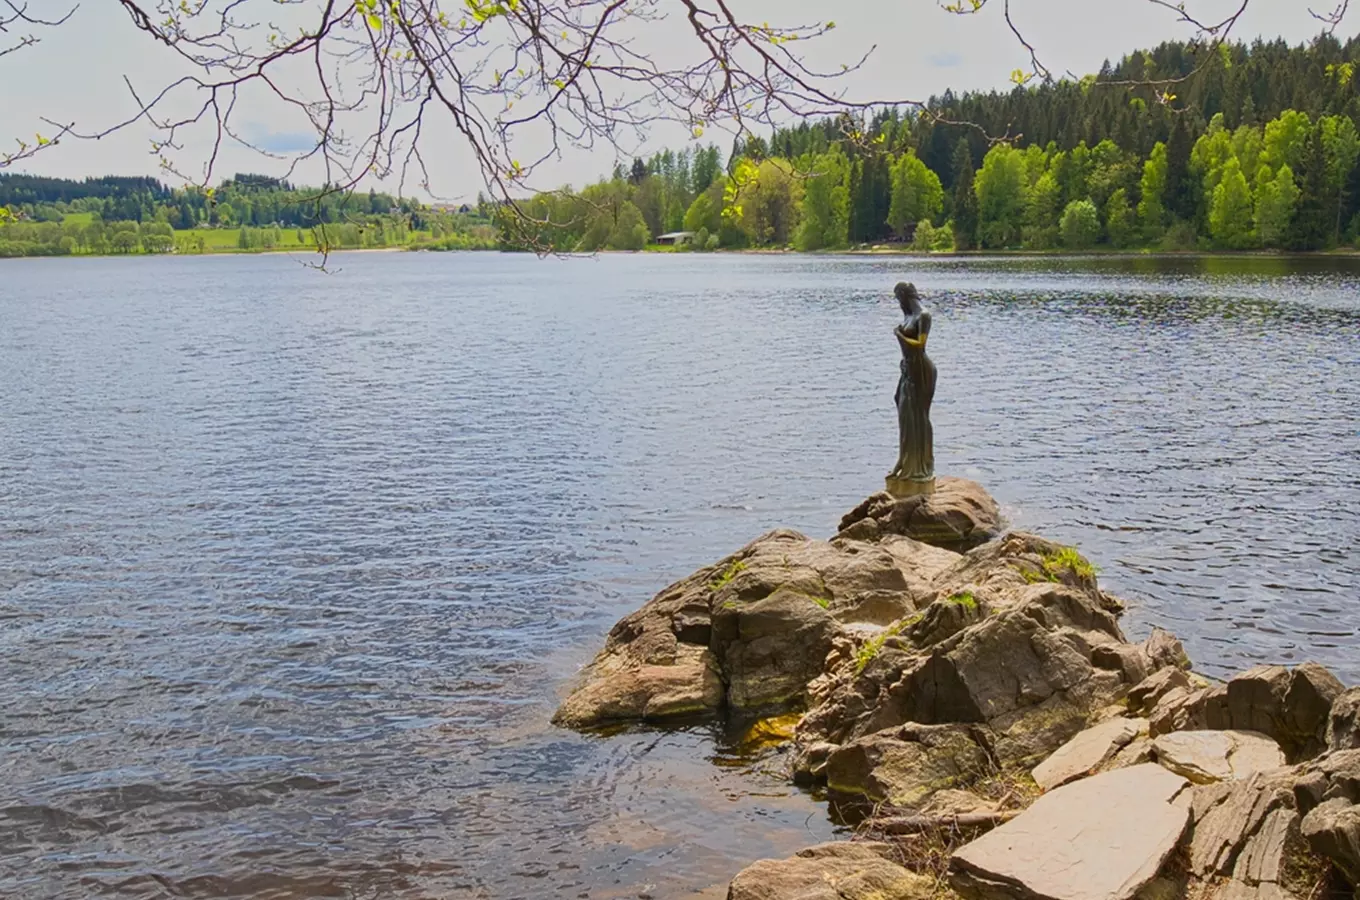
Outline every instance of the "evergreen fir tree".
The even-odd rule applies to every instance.
[[[1193,143],[1188,127],[1183,116],[1177,122],[1171,133],[1167,148],[1166,173],[1162,206],[1173,215],[1185,221],[1192,221],[1196,218],[1197,205],[1195,197],[1195,179],[1190,170],[1190,160]]]
[[[1300,168],[1297,177],[1300,194],[1297,208],[1286,244],[1290,250],[1316,250],[1325,248],[1332,233],[1332,213],[1333,203],[1328,191],[1327,161],[1321,136],[1321,129],[1315,125],[1310,131],[1305,141]]]
[[[978,222],[978,203],[974,188],[974,171],[971,149],[966,138],[962,138],[957,142],[953,157],[954,194],[953,215],[953,226],[955,246],[959,250],[969,250],[975,248]]]

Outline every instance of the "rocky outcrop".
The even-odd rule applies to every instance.
[[[1139,658],[1138,672],[1155,665],[1147,648],[1126,643],[1106,595],[1099,590],[1088,564],[1069,550],[1030,535],[1014,534],[972,551],[936,576],[930,602],[917,614],[894,625],[879,644],[862,650],[854,666],[845,666],[818,690],[820,702],[808,712],[795,735],[800,748],[799,769],[814,773],[819,744],[837,745],[905,723],[986,725],[996,760],[1001,765],[1033,765],[1084,728],[1092,713],[1132,686],[1125,657]],[[1128,653],[1100,653],[1120,646]]]
[[[957,554],[898,536],[873,544],[845,540],[817,542],[791,530],[769,532],[733,555],[666,588],[642,608],[613,626],[605,645],[554,716],[555,723],[570,727],[590,727],[621,720],[646,720],[802,702],[807,683],[823,673],[827,657],[836,646],[852,646],[851,633],[875,630],[912,612],[931,594],[930,579],[959,559]]]
[[[874,542],[888,535],[903,535],[928,544],[965,551],[1000,534],[1002,521],[998,505],[977,482],[956,478],[943,477],[936,479],[934,493],[900,497],[883,492],[872,495],[842,519],[838,537]]]
[[[784,860],[760,860],[742,871],[732,880],[727,896],[728,900],[927,900],[934,895],[934,885],[931,879],[912,872],[893,861],[894,848],[886,844],[869,842],[836,842],[809,847]]]
[[[1094,776],[1065,786],[1044,795],[1018,817],[954,852],[950,864],[952,888],[969,900],[1005,897],[1020,900],[1128,900],[1156,876],[1164,861],[1176,847],[1188,823],[1188,809],[1170,802],[1186,786],[1185,780],[1155,765],[1142,765]]]
[[[1286,862],[1311,850],[1360,883],[1360,689],[1347,690],[1320,665],[1260,666],[1219,684],[1194,674],[1178,640],[1158,628],[1141,644],[1127,641],[1117,623],[1124,604],[1100,589],[1093,567],[1074,550],[1030,534],[1012,533],[978,544],[998,527],[995,506],[974,483],[943,479],[935,495],[899,498],[875,494],[846,516],[836,538],[822,542],[785,529],[768,533],[736,553],[668,587],[617,626],[553,719],[571,728],[769,707],[807,711],[761,720],[747,730],[741,746],[792,745],[785,759],[795,780],[879,806],[864,827],[930,850],[897,858],[889,845],[860,842],[819,845],[788,859],[756,862],[731,883],[730,898],[923,898],[939,895],[938,864],[963,839],[950,860],[950,885],[970,900],[1290,900]]]

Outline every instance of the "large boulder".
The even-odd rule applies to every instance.
[[[1309,758],[1326,749],[1329,717],[1333,702],[1344,690],[1343,685],[1326,668],[1314,663],[1304,663],[1291,670],[1281,666],[1258,666],[1239,674],[1207,696],[1204,703],[1204,724],[1211,729],[1234,729],[1261,732],[1277,740],[1292,761]]]
[[[805,748],[824,743],[838,744],[908,722],[927,724],[973,723],[987,725],[995,735],[995,751],[1000,764],[1034,765],[1086,726],[1091,714],[1131,686],[1122,668],[1101,668],[1092,660],[1099,648],[1127,644],[1085,563],[1056,544],[1017,533],[970,552],[936,577],[932,602],[915,615],[896,624],[875,646],[865,647],[855,665],[842,670],[798,728],[798,743]]]
[[[727,900],[927,900],[933,896],[934,883],[930,878],[914,873],[893,861],[893,848],[886,844],[863,841],[827,843],[804,849],[788,859],[758,861],[740,872],[729,885]]]
[[[873,542],[889,535],[903,535],[930,544],[955,550],[965,550],[988,541],[1000,533],[1002,521],[998,504],[976,481],[942,476],[935,481],[935,492],[898,498],[884,491],[870,496],[841,520],[839,536]]]
[[[1188,822],[1188,809],[1170,802],[1185,786],[1185,780],[1155,765],[1147,764],[1101,774],[1069,784],[1040,797],[1020,816],[955,851],[950,862],[950,885],[967,900],[988,900],[1004,897],[1020,900],[1128,900],[1153,879],[1180,840]]]
[[[859,738],[840,747],[830,754],[825,771],[827,786],[833,791],[905,808],[919,807],[936,792],[977,781],[992,770],[990,757],[975,727],[963,725],[921,725],[912,723]]]
[[[808,683],[822,674],[830,651],[847,642],[846,629],[875,629],[911,613],[931,594],[930,581],[959,558],[957,554],[899,536],[873,544],[850,540],[814,541],[795,531],[779,530],[766,534],[734,554],[664,589],[643,607],[619,621],[609,633],[605,645],[554,716],[554,722],[569,727],[591,727],[617,721],[646,720],[803,702]]]

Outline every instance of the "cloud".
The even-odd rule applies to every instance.
[[[961,55],[955,52],[942,52],[930,56],[928,60],[931,65],[938,68],[951,68],[960,66],[963,61]]]

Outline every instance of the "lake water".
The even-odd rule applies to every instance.
[[[339,254],[326,275],[286,257],[19,260],[0,265],[0,897],[148,897],[681,897],[720,887],[746,863],[833,836],[825,806],[784,784],[772,760],[739,756],[717,726],[584,737],[548,725],[557,698],[614,621],[670,582],[780,524],[821,536],[880,482],[894,455],[895,281],[913,278],[935,315],[931,349],[941,374],[934,412],[937,469],[983,481],[1016,525],[1078,546],[1101,568],[1104,585],[1133,603],[1124,627],[1135,638],[1161,623],[1182,637],[1200,669],[1218,675],[1258,662],[1324,661],[1349,683],[1360,681],[1360,263],[1341,260],[925,260],[881,257],[627,256],[565,261],[489,254]]]

